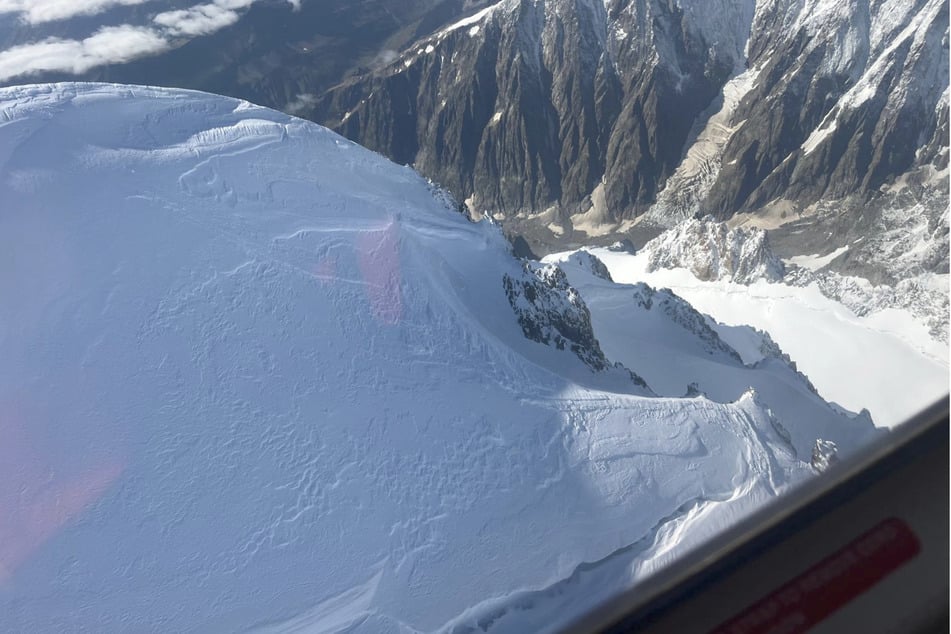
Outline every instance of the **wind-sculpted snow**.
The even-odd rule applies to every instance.
[[[703,315],[668,289],[656,290],[644,283],[614,284],[598,278],[571,262],[571,254],[558,254],[545,259],[560,262],[572,284],[585,298],[590,311],[593,329],[607,355],[643,377],[655,392],[665,396],[701,395],[720,402],[729,402],[740,398],[751,389],[783,431],[780,435],[789,438],[796,453],[804,458],[810,454],[817,438],[826,430],[832,435],[823,437],[835,441],[853,438],[872,426],[868,415],[848,415],[823,400],[809,380],[769,336],[750,328],[730,328]],[[725,337],[744,346],[743,356],[728,343]]]
[[[591,305],[593,328],[611,360],[674,382],[690,361],[723,363],[757,389],[719,393],[701,377],[704,398],[653,398],[616,367],[597,373],[576,354],[527,339],[500,280],[527,276],[498,228],[449,210],[421,177],[312,124],[241,102],[195,93],[136,87],[65,84],[0,89],[0,290],[0,632],[269,631],[464,631],[491,621],[493,631],[524,631],[518,606],[527,605],[549,625],[563,622],[813,472],[800,444],[830,438],[846,453],[867,434],[867,427],[831,413],[807,389],[802,417],[789,416],[756,377],[787,371],[781,362],[754,371],[729,356],[683,345],[676,360],[644,351],[637,329],[601,335],[597,316],[614,293],[632,306],[629,289],[613,285]],[[648,311],[652,327],[680,333],[684,327],[661,311]]]
[[[728,279],[741,284],[760,279],[775,281],[782,279],[784,272],[783,263],[770,250],[766,232],[759,229],[730,228],[724,223],[707,217],[686,220],[673,229],[667,231],[644,246],[641,252],[649,258],[650,270],[677,268],[687,268],[700,280],[709,281]]]

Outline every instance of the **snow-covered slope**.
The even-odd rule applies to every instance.
[[[842,411],[823,401],[807,378],[797,372],[796,367],[768,335],[748,327],[728,328],[722,324],[711,322],[682,299],[668,290],[657,291],[644,284],[616,284],[597,277],[575,265],[563,255],[552,255],[547,261],[562,263],[573,286],[585,297],[591,313],[594,330],[608,356],[621,362],[646,380],[657,393],[667,396],[702,394],[721,403],[735,400],[751,389],[770,410],[779,428],[785,428],[798,455],[805,456],[812,451],[816,438],[835,429],[848,436],[847,428],[838,424]]]
[[[947,278],[934,282],[945,285],[945,291],[924,289],[920,291],[946,315],[925,319],[918,313],[924,307],[904,305],[890,288],[877,289],[859,279],[840,277],[811,277],[796,269],[781,281],[756,280],[745,284],[714,278],[703,280],[682,265],[664,269],[653,266],[648,253],[633,255],[602,249],[590,250],[603,261],[616,281],[629,284],[643,283],[672,290],[698,310],[721,323],[714,328],[727,340],[739,335],[735,345],[741,350],[749,339],[741,330],[748,325],[768,333],[817,389],[822,397],[856,412],[868,408],[876,424],[889,427],[899,423],[948,393],[949,365],[947,338],[934,335],[936,329],[947,331]],[[607,354],[612,354],[612,348],[598,330],[597,299],[590,302],[596,331]],[[631,364],[631,370],[640,371],[639,365]],[[931,322],[943,318],[943,326]]]
[[[761,398],[732,392],[724,400],[654,397],[624,368],[586,364],[584,306],[562,283],[549,285],[543,311],[507,297],[504,280],[548,279],[523,269],[496,227],[450,212],[421,177],[312,124],[241,102],[203,94],[121,86],[63,84],[0,89],[0,479],[0,631],[428,631],[493,622],[495,631],[524,631],[526,609],[548,626],[603,597],[807,474],[811,457],[795,451]],[[796,445],[831,438],[846,452],[872,431],[859,419],[830,415],[793,430],[800,421],[781,421]],[[523,313],[564,338],[564,350],[525,337]],[[754,381],[724,347],[715,359]],[[630,357],[649,372],[669,362]],[[580,579],[569,601],[558,583]],[[703,351],[685,344],[679,361]],[[655,313],[653,327],[677,329]]]

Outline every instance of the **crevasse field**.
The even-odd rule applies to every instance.
[[[751,365],[688,304],[659,292],[613,284],[564,265],[583,295],[589,292],[593,325],[608,357],[641,375],[650,388],[640,387],[622,367],[594,373],[575,353],[526,339],[503,288],[503,278],[527,276],[495,225],[472,223],[448,208],[421,177],[312,124],[233,100],[196,93],[122,86],[61,84],[0,89],[0,473],[0,632],[244,631],[389,632],[549,630],[636,580],[751,509],[814,473],[808,464],[816,438],[831,440],[845,454],[877,434],[869,419],[827,404],[779,355],[766,354]],[[736,336],[748,346],[760,336],[748,328]],[[685,396],[698,381],[707,395]]]

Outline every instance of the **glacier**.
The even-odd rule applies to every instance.
[[[724,337],[710,352],[702,336],[665,342],[674,359],[636,347],[643,340],[606,321],[605,304],[629,290],[566,264],[568,277],[603,286],[590,306],[594,328],[612,364],[597,372],[573,351],[527,339],[502,284],[527,275],[497,226],[455,213],[422,177],[311,123],[233,99],[170,89],[94,84],[49,84],[0,89],[0,554],[0,630],[6,632],[125,631],[396,632],[551,629],[634,582],[791,486],[813,476],[810,448],[822,438],[846,454],[877,433],[868,419],[825,404],[781,357],[766,359],[767,372],[746,366]],[[669,386],[680,366],[694,362],[729,367],[731,385],[685,397]],[[806,424],[782,413],[788,402],[770,402],[773,393],[802,393],[810,412],[822,412]],[[678,333],[677,316],[654,311],[643,319],[659,333]],[[632,369],[657,382],[653,393],[633,380]]]
[[[833,274],[818,274],[796,268],[782,277],[766,275],[732,278],[737,258],[742,269],[762,273],[773,269],[774,255],[749,246],[760,246],[755,229],[747,231],[748,241],[735,243],[736,251],[726,250],[721,262],[723,246],[712,241],[678,242],[690,233],[677,228],[661,236],[636,255],[603,248],[590,249],[593,255],[603,261],[614,280],[628,285],[645,284],[667,289],[709,318],[715,331],[741,351],[749,347],[750,327],[767,333],[814,385],[823,398],[851,411],[869,410],[875,425],[892,428],[918,413],[924,405],[946,397],[949,380],[949,354],[947,340],[947,275],[933,275],[918,282],[904,281],[896,287],[873,287],[865,280]],[[548,255],[545,261],[565,261],[570,253]],[[696,221],[689,221],[684,226],[690,229]]]

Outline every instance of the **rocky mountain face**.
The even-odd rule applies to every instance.
[[[782,258],[851,247],[835,267],[888,285],[923,272],[948,272],[948,4],[942,0],[406,0],[360,0],[348,3],[261,1],[232,3],[235,23],[187,34],[158,27],[155,3],[110,3],[94,16],[34,22],[17,17],[25,4],[0,9],[0,51],[52,41],[78,44],[102,26],[146,29],[164,41],[153,55],[92,67],[17,75],[7,58],[5,83],[61,81],[77,73],[84,80],[185,87],[239,97],[329,125],[358,142],[417,169],[466,203],[472,212],[503,218],[507,232],[524,238],[520,253],[543,253],[628,238],[640,246],[663,230],[697,214],[767,227]],[[168,0],[161,9],[191,8],[190,0]]]
[[[512,213],[542,211],[553,206],[569,214],[595,209],[605,220],[648,207],[678,163],[695,119],[717,95],[721,87],[744,63],[743,53],[754,4],[722,0],[688,3],[618,0],[505,0],[417,42],[389,67],[346,83],[331,91],[310,114],[365,145],[418,169],[469,202],[476,211]]]
[[[101,64],[77,75],[83,81],[172,86],[195,89],[244,99],[296,115],[312,106],[316,96],[350,76],[370,72],[394,60],[401,49],[459,16],[491,4],[491,0],[359,0],[337,2],[266,0],[201,3],[196,0],[166,0],[162,3],[144,2],[91,3],[90,15],[77,15],[71,19],[40,21],[23,20],[13,12],[23,8],[19,3],[0,3],[0,51],[38,42],[83,40],[103,26],[150,29],[167,40],[160,53],[112,64]],[[164,32],[154,20],[158,12],[181,11],[197,6],[203,6],[207,15],[220,16],[234,11],[234,24],[214,25],[214,21],[196,22],[190,30]],[[51,70],[28,75],[0,76],[0,85],[76,80],[75,72]],[[36,3],[36,12],[73,14],[65,3]]]
[[[843,201],[854,210],[865,209],[905,175],[930,168],[924,213],[939,221],[947,194],[948,133],[948,5],[942,0],[504,0],[415,42],[387,67],[348,80],[325,95],[307,115],[402,163],[410,163],[469,203],[471,209],[546,228],[559,237],[581,229],[588,237],[629,230],[634,219],[669,227],[700,212],[726,219],[745,211],[770,216],[771,228],[815,212],[831,201]],[[882,220],[878,212],[859,223],[865,228]]]
[[[812,455],[811,466],[818,472],[823,472],[827,470],[838,461],[837,448],[834,442],[817,439]]]
[[[733,120],[744,121],[725,145],[721,170],[706,202],[708,209],[725,218],[737,211],[754,211],[778,199],[806,204],[827,198],[841,198],[857,192],[874,192],[895,177],[923,164],[947,165],[948,129],[948,4],[940,0],[906,0],[818,2],[814,0],[771,0],[760,3],[753,28],[748,64],[756,70],[757,80],[737,109]]]
[[[515,313],[525,336],[530,340],[555,347],[560,350],[570,349],[593,371],[602,371],[610,366],[593,332],[589,310],[577,290],[570,286],[562,269],[553,264],[542,265],[526,261],[523,265],[523,274],[520,279],[507,275],[503,276],[503,284],[507,298]]]
[[[905,310],[925,325],[933,339],[946,343],[949,339],[949,297],[945,282],[933,274],[911,274],[891,283],[873,283],[869,279],[841,273],[835,263],[848,260],[853,247],[844,247],[826,257],[809,256],[793,258],[788,265],[774,252],[768,231],[752,227],[731,227],[708,216],[686,220],[647,243],[639,252],[647,258],[647,267],[650,272],[665,269],[686,269],[701,281],[729,280],[737,284],[748,285],[758,281],[777,282],[800,287],[816,286],[825,296],[838,301],[858,316],[867,316],[888,309]],[[940,238],[918,241],[917,256],[926,256],[940,244]],[[571,254],[566,260],[579,266],[589,257],[600,263],[595,255],[582,250]],[[861,251],[856,260],[862,262],[868,255],[862,255],[864,239],[855,249]],[[881,239],[869,239],[872,244],[884,249]],[[923,214],[920,223],[928,224],[927,214]],[[944,247],[947,251],[947,233],[944,233]],[[892,242],[891,249],[899,248],[900,243]]]

